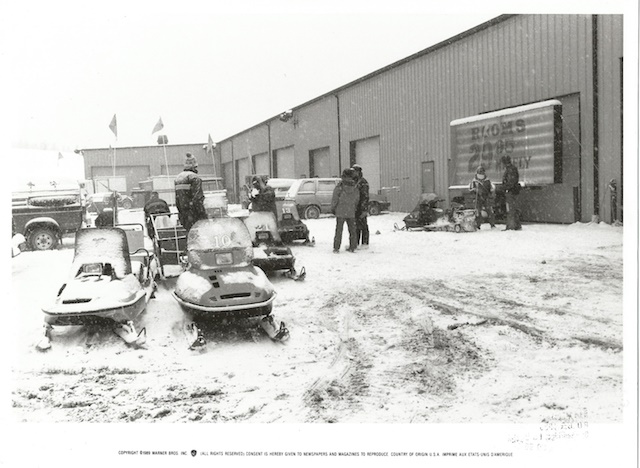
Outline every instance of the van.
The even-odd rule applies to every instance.
[[[294,200],[301,217],[305,219],[315,219],[319,218],[320,214],[331,214],[331,204],[334,190],[341,178],[309,178],[295,180],[287,193],[286,198]],[[390,203],[384,195],[375,194],[369,193],[369,215],[379,215],[381,212],[389,209]]]

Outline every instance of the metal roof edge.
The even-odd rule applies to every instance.
[[[452,126],[493,118],[497,116],[509,115],[539,108],[562,105],[560,101],[556,99],[549,100],[513,107],[503,109],[486,113],[478,114],[471,116],[454,120],[450,122],[450,126]]]

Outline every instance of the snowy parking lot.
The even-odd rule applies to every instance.
[[[42,331],[42,306],[53,298],[68,273],[73,253],[73,239],[67,239],[59,251],[25,252],[12,260],[12,286],[16,325],[10,338],[12,418],[19,422],[87,422],[414,423],[537,423],[578,414],[595,423],[621,423],[623,411],[623,228],[604,224],[558,225],[528,224],[520,232],[487,228],[471,233],[394,231],[405,214],[389,213],[370,218],[371,249],[346,252],[346,232],[340,254],[331,253],[335,220],[329,217],[305,221],[316,241],[315,247],[293,245],[297,266],[307,269],[306,281],[296,282],[276,274],[270,277],[278,293],[273,312],[276,319],[285,321],[292,335],[286,343],[271,342],[254,321],[203,324],[207,347],[197,351],[189,350],[182,329],[186,316],[170,294],[176,278],[163,280],[138,325],[147,329],[148,339],[144,349],[128,348],[111,330],[87,327],[57,327],[53,335],[53,348],[44,354],[34,349]]]

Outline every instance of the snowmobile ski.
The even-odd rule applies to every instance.
[[[52,348],[51,341],[51,331],[52,327],[46,323],[44,326],[44,335],[41,339],[36,345],[36,349],[43,352],[48,350]]]
[[[267,334],[272,340],[282,342],[286,341],[289,337],[289,332],[285,325],[285,323],[281,321],[280,323],[280,327],[276,329],[276,325],[272,316],[270,315],[263,318],[260,322],[260,324]]]
[[[294,280],[295,281],[301,281],[305,279],[306,275],[306,271],[304,267],[303,266],[299,273],[293,268],[285,273],[286,277]]]
[[[139,333],[136,333],[135,327],[132,321],[128,321],[118,325],[118,326],[114,328],[114,333],[124,340],[126,344],[136,347],[140,347],[146,343],[146,328],[142,328]]]
[[[192,350],[206,346],[206,341],[202,332],[195,322],[191,322],[186,325],[184,330],[189,344],[189,349]]]

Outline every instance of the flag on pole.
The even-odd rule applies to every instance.
[[[110,124],[109,123],[109,127],[116,137],[117,139],[117,122],[116,115],[115,113]]]
[[[58,161],[63,159],[63,156],[61,152],[59,152],[58,155]]]
[[[163,129],[164,125],[162,121],[161,116],[158,121],[154,127],[152,131],[152,135],[153,134]]]
[[[213,152],[214,144],[214,143],[209,133],[208,137],[207,150],[209,152]]]

